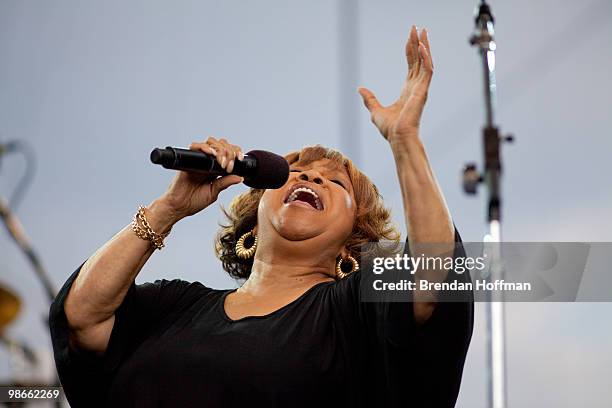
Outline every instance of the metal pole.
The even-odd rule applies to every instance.
[[[496,62],[495,58],[496,44],[494,40],[494,19],[488,4],[483,0],[477,8],[475,23],[475,32],[469,41],[473,46],[477,47],[482,58],[484,86],[485,116],[485,125],[483,129],[484,171],[482,177],[477,173],[474,165],[468,165],[465,170],[464,187],[467,193],[475,193],[477,183],[482,182],[486,183],[488,196],[488,213],[489,233],[485,238],[489,250],[490,260],[489,278],[491,281],[502,280],[504,273],[502,265],[501,242],[501,190],[500,186],[501,172],[500,147],[502,141],[512,138],[501,139],[495,121],[496,95]],[[505,408],[507,404],[506,391],[505,328],[505,312],[502,292],[487,292],[486,313],[487,341],[487,406],[491,408]]]
[[[505,408],[507,404],[506,393],[506,374],[505,343],[505,313],[502,293],[492,292],[495,294],[488,293],[489,297],[486,304],[487,350],[487,370],[488,390],[487,394],[488,398],[487,406],[494,408]],[[491,258],[490,269],[490,273],[491,280],[503,279],[503,270],[501,267],[501,233],[499,221],[490,221],[490,232],[486,240],[492,244],[489,254]]]

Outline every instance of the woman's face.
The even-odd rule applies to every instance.
[[[284,186],[278,189],[265,191],[260,201],[258,211],[258,235],[262,227],[265,233],[275,233],[290,241],[299,241],[315,239],[321,243],[333,244],[337,243],[341,247],[352,231],[355,219],[356,207],[355,198],[352,185],[345,168],[337,165],[329,159],[321,159],[306,165],[299,162],[290,165],[289,179]],[[266,226],[271,226],[272,230],[266,232]]]

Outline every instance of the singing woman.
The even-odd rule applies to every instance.
[[[375,185],[339,152],[316,145],[285,155],[291,169],[288,181],[280,189],[252,189],[236,197],[226,213],[228,221],[216,236],[216,248],[222,267],[242,284],[237,289],[215,290],[200,283],[173,279],[135,285],[135,279],[156,248],[161,249],[174,224],[209,207],[223,190],[242,181],[239,176],[229,175],[211,180],[200,174],[179,171],[166,192],[146,207],[140,207],[134,219],[81,265],[68,279],[50,309],[50,324],[57,369],[68,399],[73,407],[320,407],[454,407],[473,326],[473,302],[441,303],[434,292],[414,290],[411,302],[364,302],[360,297],[360,246],[367,242],[400,239]],[[380,104],[372,92],[364,88],[358,89],[372,120],[391,148],[402,195],[408,246],[431,242],[454,245],[460,238],[430,166],[418,131],[434,68],[427,34],[412,27],[405,49],[409,72],[398,99],[388,107]],[[189,147],[213,155],[228,173],[242,156],[241,148],[225,140],[212,137]],[[186,254],[203,273],[216,273],[220,265],[202,263],[198,253]],[[439,280],[454,278],[451,270],[441,270]],[[181,271],[168,271],[168,275],[180,276]]]

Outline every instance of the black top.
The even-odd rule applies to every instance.
[[[439,303],[425,325],[417,326],[414,321],[412,303],[377,303],[359,302],[360,272],[355,273],[341,281],[316,284],[293,302],[265,316],[252,316],[233,321],[224,312],[223,303],[230,290],[211,289],[198,282],[191,283],[178,279],[132,285],[118,310],[106,353],[99,358],[74,350],[69,346],[67,324],[63,306],[69,289],[81,268],[69,276],[50,309],[50,325],[56,363],[62,385],[72,407],[215,407],[254,406],[283,407],[354,406],[453,407],[457,398],[464,363],[473,328],[473,300],[463,303]],[[467,275],[448,274],[453,279],[470,279]]]

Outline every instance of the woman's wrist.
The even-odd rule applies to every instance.
[[[424,147],[419,135],[418,129],[413,132],[393,135],[388,138],[389,143],[393,154],[396,160],[402,159],[404,160],[411,156],[424,153]]]
[[[176,211],[162,196],[151,203],[151,204],[146,207],[146,218],[151,227],[156,233],[163,234],[169,231],[179,220],[183,218],[178,211]]]

